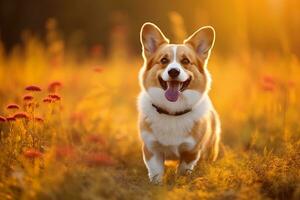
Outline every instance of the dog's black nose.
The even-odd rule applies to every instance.
[[[171,78],[175,78],[180,74],[180,70],[177,68],[173,68],[169,70],[168,73]]]

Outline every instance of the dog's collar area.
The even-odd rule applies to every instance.
[[[171,113],[164,109],[153,104],[152,105],[156,110],[159,114],[164,114],[172,116],[178,116],[183,115],[193,110],[191,109],[187,109],[183,111],[172,113]]]

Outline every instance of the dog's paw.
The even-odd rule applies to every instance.
[[[163,184],[163,180],[162,175],[158,174],[155,175],[150,177],[150,183],[154,185],[162,185]]]
[[[193,170],[191,169],[181,169],[183,170],[178,170],[178,175],[183,176],[188,176],[192,174]]]
[[[188,165],[184,163],[180,163],[180,164],[177,169],[177,174],[181,176],[186,176],[191,175],[193,171],[193,167],[192,165]]]

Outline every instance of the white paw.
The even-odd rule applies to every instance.
[[[182,170],[178,170],[178,174],[182,176],[187,176],[192,174],[193,170],[191,169],[180,169]]]
[[[150,182],[155,185],[162,185],[163,181],[163,179],[162,175],[158,174],[157,174],[153,176],[148,177],[150,178]]]
[[[190,175],[192,173],[194,166],[195,165],[189,164],[184,163],[186,162],[181,162],[177,169],[177,173],[180,175]]]

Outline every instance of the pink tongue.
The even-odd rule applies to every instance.
[[[168,82],[168,87],[165,93],[165,97],[168,98],[166,99],[172,102],[176,102],[179,96],[179,83],[177,82]]]

